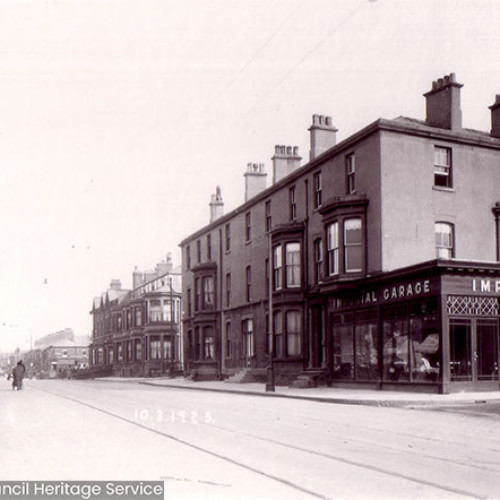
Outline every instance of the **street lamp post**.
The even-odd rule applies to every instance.
[[[274,351],[274,331],[272,294],[273,292],[273,277],[272,273],[273,267],[273,260],[272,243],[271,232],[269,232],[268,237],[268,320],[269,340],[269,344],[268,348],[269,352],[268,357],[267,378],[266,385],[266,392],[275,392],[274,361],[273,363]]]
[[[173,281],[172,276],[169,276],[170,300],[170,372],[169,374],[172,379],[174,376],[174,351],[175,353],[174,344],[175,340],[174,339],[174,321],[173,314],[174,310],[173,305]]]

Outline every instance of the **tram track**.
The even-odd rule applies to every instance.
[[[99,403],[90,403],[83,399],[43,388],[36,387],[36,389],[94,410],[165,438],[176,442],[200,452],[242,468],[248,471],[275,481],[313,497],[328,500],[332,500],[332,498],[321,493],[302,486],[285,478],[231,457],[231,456],[213,450],[159,429],[99,406]],[[303,454],[311,455],[332,461],[360,468],[395,478],[401,479],[418,485],[432,488],[468,498],[485,499],[489,497],[461,488],[457,488],[441,484],[434,481],[416,477],[387,468],[342,456],[300,446],[274,439],[232,429],[211,423],[206,424],[221,431],[232,433],[236,436],[254,439],[269,444],[285,448]],[[475,468],[480,470],[500,474],[498,470],[461,461],[454,461],[433,455],[419,455],[429,459],[441,461],[446,460],[459,466]],[[374,442],[350,437],[349,441],[368,446],[375,446]],[[376,446],[400,453],[404,451],[397,447],[377,444]],[[328,434],[329,436],[341,440],[344,436]],[[130,402],[130,399],[119,398],[125,402]],[[421,436],[408,436],[419,440]]]

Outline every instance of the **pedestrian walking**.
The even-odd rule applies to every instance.
[[[21,390],[23,386],[23,379],[25,375],[26,370],[25,366],[22,361],[21,359],[14,368],[12,372],[13,379],[13,383],[12,386],[13,390]]]

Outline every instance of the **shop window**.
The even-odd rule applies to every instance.
[[[453,224],[448,223],[444,222],[435,222],[435,229],[436,251],[438,258],[449,259],[454,258],[454,229]]]
[[[362,225],[361,218],[350,218],[344,220],[344,246],[345,272],[358,272],[362,271]]]
[[[435,381],[439,379],[440,353],[440,344],[439,337],[440,324],[437,309],[437,303],[433,301],[414,303],[410,308],[409,332],[410,336],[410,359],[411,379],[414,381]]]
[[[285,265],[286,269],[285,273],[286,277],[286,287],[300,287],[301,283],[301,279],[300,275],[301,273],[300,258],[300,243],[296,242],[292,243],[287,243],[285,246]]]
[[[451,149],[445,147],[435,146],[434,151],[434,186],[441,187],[452,188],[452,166]]]
[[[353,323],[352,314],[340,314],[332,316],[332,330],[333,344],[332,348],[333,362],[333,371],[332,375],[334,379],[349,380],[354,380],[354,366]]]
[[[471,341],[471,321],[463,319],[458,320],[454,319],[450,319],[449,331],[450,349],[450,379],[453,381],[472,381],[472,376]]]
[[[328,266],[328,275],[331,276],[339,274],[339,241],[338,226],[338,222],[332,222],[327,227],[327,244]]]
[[[355,171],[355,158],[354,154],[349,154],[351,155],[346,156],[345,160],[346,172],[346,194],[353,194],[356,192]]]
[[[376,310],[370,310],[360,313],[356,313],[355,322],[355,346],[356,350],[355,355],[356,362],[355,375],[357,380],[378,380],[378,339],[377,316]]]
[[[400,307],[388,308],[384,310],[383,325],[383,376],[384,380],[393,381],[406,381],[410,379],[409,354],[409,345],[408,324],[406,314],[406,306]]]
[[[301,315],[300,311],[288,311],[286,314],[286,327],[287,349],[287,356],[297,356],[301,355],[302,349],[301,341],[302,339],[302,333]]]
[[[289,189],[289,217],[292,222],[296,220],[297,218],[297,209],[296,194],[296,190],[295,186],[294,186]]]
[[[314,208],[319,208],[322,204],[322,179],[321,172],[317,172],[314,176],[313,183],[314,181]]]

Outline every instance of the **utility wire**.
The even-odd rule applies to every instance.
[[[203,113],[210,109],[215,103],[219,101],[222,96],[230,89],[238,79],[245,71],[259,56],[262,53],[278,34],[282,29],[295,14],[305,4],[305,0],[304,0],[291,12],[271,35],[264,42],[245,64],[242,67],[231,80],[220,92],[202,111]]]
[[[352,18],[367,0],[363,0],[344,18],[328,33],[313,46],[305,55],[271,88],[266,92],[268,96],[294,73],[317,49],[337,32],[346,22]],[[266,96],[258,101],[246,112],[244,116],[248,116],[261,102],[265,100]]]

